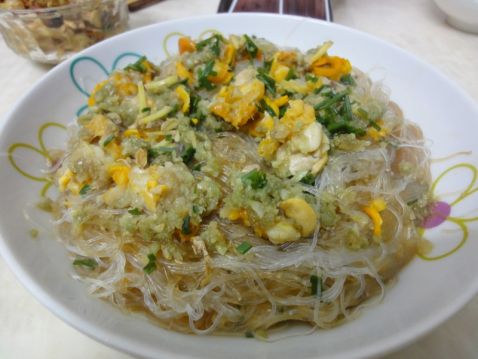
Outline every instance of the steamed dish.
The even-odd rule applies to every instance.
[[[59,195],[48,204],[57,223],[60,236],[71,253],[79,279],[85,282],[93,295],[102,298],[127,311],[142,312],[166,328],[182,332],[201,334],[214,333],[265,336],[267,331],[297,321],[327,329],[351,319],[364,306],[383,296],[386,286],[417,253],[420,242],[417,228],[428,211],[430,178],[428,156],[419,127],[405,120],[398,106],[389,100],[388,93],[345,59],[332,53],[330,41],[306,52],[281,48],[266,40],[245,35],[225,37],[216,33],[197,41],[181,36],[178,54],[157,65],[143,57],[96,85],[89,99],[89,108],[70,129],[68,149],[55,155],[52,171]]]

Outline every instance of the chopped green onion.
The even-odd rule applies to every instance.
[[[147,150],[148,160],[148,162],[156,158],[161,154],[170,153],[174,152],[175,148],[176,147],[157,146],[158,147],[151,148]]]
[[[185,164],[188,165],[194,158],[195,152],[196,154],[196,150],[194,147],[190,146],[184,150],[184,151],[181,156],[182,159]]]
[[[215,85],[211,83],[208,79],[209,76],[215,76],[218,74],[213,70],[214,66],[214,60],[210,60],[203,68],[199,68],[198,71],[198,89],[205,88],[203,89],[211,90],[215,88]]]
[[[328,108],[336,103],[340,101],[346,96],[348,95],[349,91],[347,90],[345,90],[333,96],[332,98],[328,99],[325,100],[318,104],[314,106],[315,110],[322,110]]]
[[[107,136],[103,142],[102,146],[105,147],[109,145],[115,138],[115,135],[113,134],[111,134]]]
[[[206,46],[217,56],[221,55],[220,54],[220,42],[224,41],[223,40],[223,37],[219,34],[215,34],[210,37],[197,43],[196,42],[196,47],[199,51],[200,50],[204,49]]]
[[[167,134],[166,136],[165,134],[165,140],[171,142],[173,142],[173,136],[171,134]]]
[[[289,81],[287,80],[297,79],[297,76],[294,69],[292,68],[290,68],[288,73],[285,79],[285,80]]]
[[[142,114],[143,113],[152,111],[151,110],[151,108],[149,107],[145,107],[141,109]]]
[[[282,118],[285,114],[288,108],[288,105],[287,104],[282,106],[279,109],[279,118]]]
[[[140,215],[142,213],[140,209],[138,208],[131,208],[133,209],[129,209],[128,212],[130,214],[136,216]]]
[[[200,97],[195,95],[191,93],[190,96],[190,104],[189,113],[192,114],[196,113],[197,109],[198,111],[198,106],[201,99]]]
[[[266,88],[271,94],[275,95],[276,91],[275,86],[275,80],[270,77],[264,70],[259,68],[258,70],[257,79],[258,79],[264,83]]]
[[[315,83],[318,81],[318,77],[317,77],[314,75],[308,73],[306,74],[305,75],[305,79],[310,82]]]
[[[244,241],[236,247],[236,249],[240,254],[244,254],[248,252],[252,247],[252,246],[249,242],[245,241]]]
[[[196,205],[193,205],[192,208],[193,213],[198,214],[200,212],[200,208]]]
[[[192,170],[196,171],[200,171],[202,167],[200,163],[197,164],[192,167]]]
[[[96,268],[98,264],[94,259],[90,258],[81,258],[73,260],[73,264],[75,266],[81,266],[86,267],[92,270]]]
[[[350,100],[349,96],[345,96],[344,99],[344,105],[346,120],[348,121],[352,121],[353,119],[353,115]]]
[[[164,89],[169,87],[179,82],[179,78],[175,75],[171,75],[163,79],[155,81],[150,82],[144,85],[145,89],[152,92],[159,92]]]
[[[158,146],[151,149],[152,150],[158,151],[162,153],[169,153],[174,152],[175,148],[176,147],[159,146]]]
[[[333,94],[333,91],[330,85],[322,85],[321,87],[317,88],[314,90],[314,94],[320,94],[323,96],[328,96],[328,97]]]
[[[137,94],[138,106],[140,110],[140,114],[142,111],[142,109],[146,107],[146,98],[145,89],[142,81],[139,81],[137,85]]]
[[[258,48],[251,38],[247,35],[244,35],[245,41],[245,48],[247,52],[252,59],[256,58],[258,52]]]
[[[145,56],[141,56],[135,63],[130,64],[125,67],[125,70],[131,70],[136,71],[141,73],[145,73],[147,70],[143,63],[146,59],[146,57]]]
[[[148,253],[148,263],[143,268],[143,269],[146,274],[150,274],[157,269],[156,261],[156,257],[154,254],[150,253],[149,255]]]
[[[264,188],[267,184],[267,178],[265,173],[256,169],[254,169],[242,176],[241,179],[244,184],[249,185],[254,189],[259,189]]]
[[[268,112],[270,116],[271,115],[273,117],[277,116],[277,115],[273,109],[266,103],[264,99],[261,99],[259,103],[260,104],[261,110]]]
[[[272,62],[274,61],[270,60],[266,61],[264,58],[263,67],[257,70],[262,71],[264,71],[262,72],[268,73],[270,70],[272,66]]]
[[[368,120],[368,112],[366,111],[362,108],[358,108],[356,112],[357,112],[357,114],[360,118],[364,120]]]
[[[160,119],[166,116],[173,111],[173,108],[169,106],[165,106],[160,110],[154,113],[142,118],[138,120],[139,124],[143,125]]]
[[[311,295],[318,296],[316,297],[321,297],[323,289],[323,287],[322,278],[321,278],[316,275],[311,275],[310,277],[311,291]]]
[[[190,225],[191,219],[190,215],[186,215],[183,219],[182,227],[181,228],[181,232],[186,235],[192,234],[191,233],[191,227]]]
[[[378,125],[377,122],[373,121],[374,120],[369,120],[369,125],[376,129],[378,131],[382,130],[381,129],[381,126]]]
[[[315,184],[316,176],[311,173],[309,173],[304,176],[304,177],[301,178],[300,182],[305,184],[313,186]]]
[[[84,185],[81,189],[80,188],[79,194],[83,196],[84,195],[85,195],[90,191],[91,187],[89,184]]]
[[[356,83],[351,74],[346,74],[348,75],[345,75],[340,78],[340,82],[343,84],[347,85],[351,85],[352,86],[356,84]]]
[[[365,132],[362,128],[355,127],[346,122],[342,120],[340,120],[335,122],[328,125],[327,124],[327,129],[331,134],[350,133],[354,133],[357,135],[362,136],[366,133]]]

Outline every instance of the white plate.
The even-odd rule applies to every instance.
[[[477,158],[478,109],[473,101],[447,79],[428,65],[403,51],[368,35],[340,26],[303,18],[270,15],[240,14],[193,18],[158,24],[126,33],[94,46],[52,70],[21,99],[6,118],[0,136],[0,152],[10,152],[17,166],[36,178],[36,182],[27,178],[14,169],[7,156],[0,157],[0,250],[7,262],[23,284],[50,310],[77,329],[106,344],[139,356],[159,358],[310,358],[314,357],[341,358],[367,357],[395,349],[415,339],[442,322],[466,303],[478,291],[478,243],[475,239],[478,228],[478,217]],[[30,210],[37,225],[25,220],[23,211],[38,200],[40,191],[46,183],[40,170],[44,165],[40,140],[48,148],[64,146],[65,135],[59,127],[47,127],[38,139],[38,129],[47,122],[70,123],[86,101],[87,95],[95,83],[105,78],[107,71],[134,61],[136,54],[145,54],[155,62],[165,58],[161,43],[168,33],[178,31],[196,38],[206,29],[215,29],[227,34],[256,34],[283,46],[296,46],[303,50],[316,46],[326,40],[333,40],[335,44],[331,52],[349,58],[354,66],[371,73],[373,79],[382,79],[391,90],[391,96],[402,108],[406,117],[418,122],[431,142],[432,157],[437,158],[463,151],[473,151],[473,154],[459,154],[432,164],[434,179],[447,169],[452,168],[436,185],[433,193],[444,202],[451,203],[462,194],[463,200],[451,206],[451,214],[443,224],[425,231],[425,236],[436,244],[433,255],[450,254],[441,259],[430,261],[417,258],[401,273],[397,284],[388,290],[382,303],[363,312],[358,319],[335,329],[287,339],[271,344],[244,338],[186,336],[159,328],[142,318],[122,313],[108,304],[90,297],[82,284],[71,278],[72,269],[63,246],[52,239],[48,217],[35,210]],[[33,227],[41,228],[39,239],[30,239],[28,232]],[[173,38],[168,44],[175,48]]]

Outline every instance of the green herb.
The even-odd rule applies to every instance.
[[[288,108],[288,105],[284,105],[280,107],[279,110],[279,118],[282,118],[285,114]]]
[[[147,149],[147,153],[148,163],[152,163],[151,162],[162,154],[166,154],[174,152],[177,149],[174,147],[158,146],[156,147]]]
[[[221,55],[220,54],[220,44],[223,40],[223,37],[219,34],[215,34],[210,37],[197,43],[195,47],[199,50],[201,50],[207,47],[217,56]]]
[[[356,112],[359,117],[364,120],[368,120],[368,112],[366,111],[362,108],[358,108]]]
[[[357,127],[355,127],[346,122],[342,120],[340,120],[326,126],[328,131],[332,134],[351,133],[353,133],[359,136],[361,136],[365,135],[365,133],[364,129]]]
[[[196,113],[197,112],[199,103],[201,99],[200,97],[195,95],[191,93],[190,96],[190,106],[189,113],[192,114]]]
[[[315,184],[316,176],[311,173],[309,173],[304,176],[304,177],[301,178],[300,182],[305,184],[313,186]]]
[[[265,173],[256,169],[255,169],[251,171],[242,176],[241,180],[244,184],[249,185],[254,189],[260,189],[265,187],[267,183],[267,178]]]
[[[317,88],[314,90],[314,94],[320,94],[323,96],[324,96],[328,97],[334,93],[330,85],[322,85],[321,87]]]
[[[115,135],[111,134],[107,136],[103,142],[103,147],[105,147],[109,144],[115,139]]]
[[[269,61],[264,60],[262,68],[259,69],[257,69],[266,73],[270,72],[272,64],[273,61],[271,60],[267,60]]]
[[[211,83],[208,79],[209,76],[215,76],[218,74],[213,70],[214,66],[214,60],[210,60],[204,67],[205,68],[199,68],[198,71],[198,89],[205,88],[203,89],[211,90],[215,88],[215,85]]]
[[[200,213],[200,209],[197,205],[193,205],[192,208],[193,213],[197,214]]]
[[[96,268],[98,264],[94,259],[90,258],[79,258],[81,259],[76,259],[73,261],[73,265],[76,266],[81,266],[86,267],[92,270]]]
[[[244,254],[248,252],[252,247],[252,246],[249,242],[245,241],[244,241],[236,247],[236,249],[239,253]]]
[[[310,277],[311,291],[311,295],[321,297],[323,289],[323,286],[322,279],[316,275],[311,275]]]
[[[247,35],[244,35],[245,41],[245,48],[247,52],[252,59],[256,58],[258,52],[258,48],[251,38]]]
[[[148,263],[143,268],[143,269],[146,274],[150,274],[157,269],[156,261],[156,257],[155,255],[151,253],[152,254],[148,254]]]
[[[185,164],[188,165],[194,158],[195,152],[196,154],[196,150],[194,147],[190,146],[188,146],[183,152],[181,156],[182,159]]]
[[[151,148],[147,150],[148,156],[148,158],[153,159],[159,156],[160,154],[165,153],[170,153],[174,152],[175,148],[176,147],[157,146],[158,147]]]
[[[85,195],[90,191],[91,187],[89,184],[84,185],[80,190],[79,193],[81,196]]]
[[[131,208],[133,209],[129,209],[128,212],[130,214],[136,216],[141,215],[141,213],[142,213],[140,209],[136,208]]]
[[[254,333],[251,331],[246,331],[245,333],[245,337],[248,338],[254,338]]]
[[[267,112],[273,117],[277,116],[277,115],[273,109],[266,103],[264,99],[261,99],[259,103],[260,105],[260,109]]]
[[[314,76],[316,75],[308,74],[309,73],[305,74],[305,78],[308,82],[309,81],[313,83],[316,83],[318,81],[318,77]]]
[[[286,80],[288,80],[297,79],[297,76],[295,70],[292,68],[290,68],[288,73],[285,79]]]
[[[141,56],[135,63],[130,64],[125,67],[125,70],[131,70],[136,71],[141,73],[145,73],[147,70],[147,69],[143,63],[146,59],[146,57],[145,56]]]
[[[138,124],[143,125],[156,121],[166,116],[171,113],[175,109],[169,106],[165,106],[160,110],[141,118],[138,120]]]
[[[351,85],[352,86],[356,84],[356,83],[351,74],[346,74],[348,75],[345,75],[340,78],[340,82],[343,84],[347,85]]]
[[[348,95],[344,97],[344,104],[345,116],[346,120],[351,121],[353,120],[353,115],[350,100],[349,96]]]
[[[376,129],[378,131],[382,130],[381,129],[381,126],[378,125],[377,122],[373,121],[374,120],[369,120],[369,125]]]
[[[186,215],[183,219],[182,228],[181,226],[181,231],[184,235],[188,235],[191,234],[191,219],[190,215]]]
[[[167,134],[166,136],[165,134],[165,140],[169,142],[173,142],[173,136],[171,134]]]
[[[180,108],[179,104],[176,104],[172,107],[170,115],[171,113],[172,115],[178,112]]]
[[[273,95],[275,95],[276,91],[275,86],[275,80],[270,77],[263,69],[259,68],[258,70],[257,79],[258,79],[264,83],[267,90]]]
[[[143,113],[150,112],[151,110],[151,108],[149,107],[145,107],[141,109],[142,114]]]
[[[345,90],[337,94],[330,98],[325,100],[318,104],[314,106],[315,110],[321,110],[329,108],[333,105],[341,101],[344,97],[348,95],[349,91]]]
[[[200,163],[197,164],[192,167],[192,170],[196,171],[200,171],[202,167]]]

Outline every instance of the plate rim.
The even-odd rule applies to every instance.
[[[414,54],[390,42],[365,32],[340,24],[292,15],[284,15],[253,12],[249,13],[228,13],[203,15],[187,17],[158,22],[121,33],[83,50],[50,70],[39,78],[26,93],[21,96],[4,116],[0,122],[0,137],[4,136],[5,129],[12,121],[12,117],[39,87],[58,72],[65,71],[75,59],[90,53],[110,42],[116,41],[123,36],[136,32],[147,31],[152,28],[184,23],[189,21],[198,22],[213,21],[220,17],[241,17],[258,19],[263,18],[291,19],[295,21],[315,23],[319,25],[342,29],[366,38],[383,46],[399,52],[410,60],[428,68],[432,73],[443,81],[464,100],[469,104],[471,109],[478,114],[478,104],[465,90],[435,67]],[[111,330],[107,330],[92,324],[86,319],[61,303],[53,296],[49,294],[29,276],[27,272],[17,260],[15,255],[8,245],[2,227],[0,227],[0,254],[13,274],[27,291],[54,315],[78,331],[99,342],[114,349],[134,355],[147,356],[148,353],[130,349],[130,339]],[[452,302],[442,308],[440,312],[428,319],[423,319],[409,329],[393,337],[385,338],[371,344],[367,344],[355,349],[351,349],[333,354],[329,358],[366,358],[374,357],[395,351],[417,340],[433,330],[463,308],[478,292],[478,278]],[[176,352],[171,352],[166,348],[162,348],[160,355],[177,358],[200,358]]]

